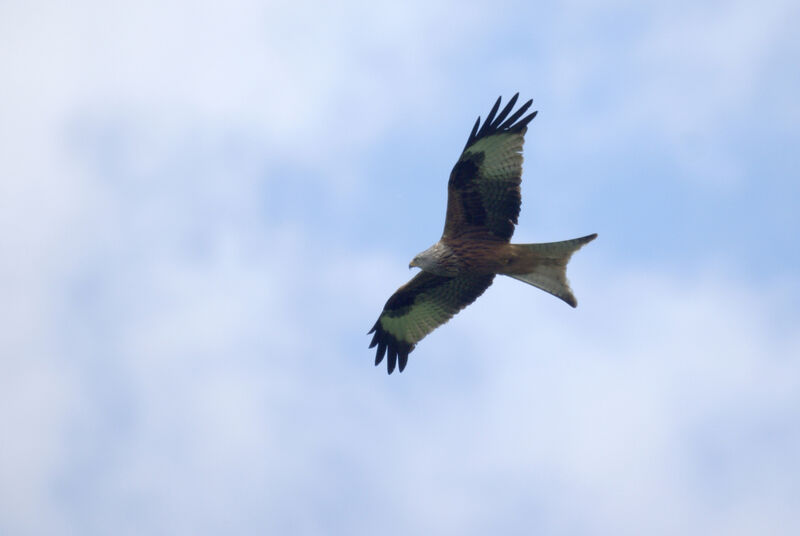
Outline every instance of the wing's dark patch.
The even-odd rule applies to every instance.
[[[407,313],[416,300],[422,293],[429,292],[449,281],[448,277],[435,276],[412,287],[399,290],[388,299],[384,307],[384,312],[393,318]]]
[[[479,226],[486,224],[487,212],[482,200],[483,196],[479,189],[479,179],[480,167],[486,157],[483,151],[468,155],[455,164],[450,176],[449,185],[459,197],[463,210],[465,222],[470,225]]]
[[[532,106],[532,99],[523,104],[516,112],[509,117],[507,117],[509,113],[518,99],[519,94],[517,92],[499,114],[495,118],[496,113],[501,101],[501,97],[498,98],[482,126],[480,126],[480,116],[477,120],[469,136],[464,149],[465,150],[482,138],[501,132],[514,133],[521,132],[536,115],[537,111],[531,113],[521,119],[518,119]]]
[[[480,165],[483,161],[485,156],[483,152],[471,154],[468,158],[458,161],[452,170],[448,185],[458,190],[462,190],[468,187],[478,177]]]
[[[489,205],[484,209],[487,214],[489,210],[498,215],[491,223],[491,231],[495,236],[508,241],[513,235],[519,217],[521,202],[521,196],[519,187],[515,185],[499,190],[492,184],[485,183],[481,185],[481,192],[484,205]],[[504,221],[498,216],[505,215]]]
[[[499,210],[510,215],[509,220],[512,224],[517,224],[520,211],[521,201],[521,194],[518,187],[509,187],[506,191],[501,204],[500,203]]]
[[[479,226],[485,225],[487,217],[487,212],[482,200],[482,194],[476,189],[460,192],[460,198],[464,213],[465,222],[470,225]]]

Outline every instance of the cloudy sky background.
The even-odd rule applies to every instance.
[[[0,534],[800,534],[800,156],[800,44],[796,1],[758,2],[556,2],[145,2],[3,2],[0,9]],[[407,261],[438,238],[444,219],[447,176],[477,115],[518,91],[540,111],[526,137],[522,211],[516,242],[560,240],[598,231],[600,238],[574,257],[569,274],[580,305],[575,311],[550,296],[510,279],[499,279],[479,301],[421,343],[401,376],[373,368],[366,334],[392,291],[410,277]]]

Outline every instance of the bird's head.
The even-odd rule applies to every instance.
[[[440,243],[436,243],[431,247],[415,256],[409,264],[409,268],[416,267],[428,272],[440,275],[453,275],[448,272],[446,266],[441,261],[449,256],[449,248]]]
[[[416,267],[424,270],[428,270],[435,265],[435,258],[431,248],[418,254],[413,258],[409,264],[409,269]]]

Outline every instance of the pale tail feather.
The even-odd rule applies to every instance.
[[[532,267],[532,271],[525,273],[509,273],[505,274],[541,289],[561,299],[573,307],[577,307],[577,301],[572,293],[566,275],[566,266],[573,253],[589,242],[597,238],[597,233],[583,237],[564,241],[535,244],[518,244],[514,246],[522,252],[521,266],[528,265]]]

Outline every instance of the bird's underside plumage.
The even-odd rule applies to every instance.
[[[577,303],[566,280],[566,265],[573,252],[597,236],[589,235],[578,239],[542,244],[509,244],[520,212],[521,196],[522,149],[527,125],[536,115],[535,111],[522,117],[532,104],[531,99],[509,116],[518,98],[517,93],[499,113],[499,97],[482,126],[478,117],[461,155],[450,174],[446,220],[441,240],[414,259],[411,264],[423,270],[395,292],[385,304],[383,312],[369,333],[374,333],[370,348],[377,346],[375,365],[379,364],[385,355],[389,374],[399,365],[400,372],[405,368],[409,354],[420,340],[480,296],[490,286],[496,274],[508,275],[547,291],[575,307]]]

